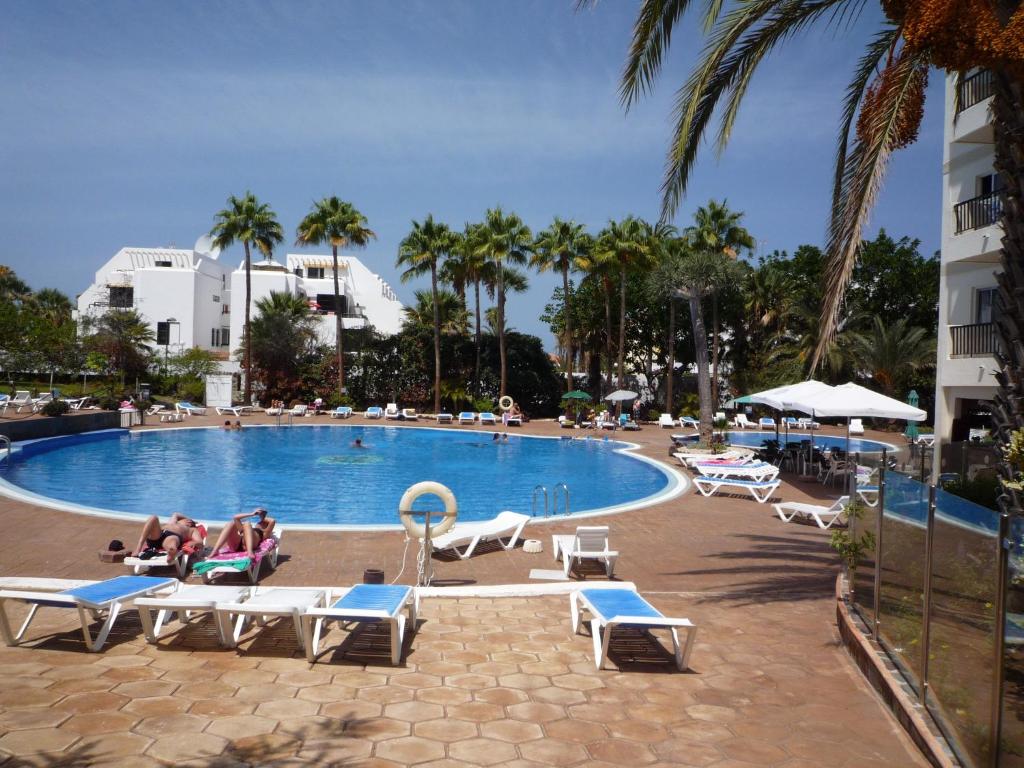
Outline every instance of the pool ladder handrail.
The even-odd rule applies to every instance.
[[[0,448],[5,448],[6,452],[3,457],[6,461],[2,464],[5,468],[9,466],[9,460],[12,453],[12,441],[8,436],[0,434]]]
[[[560,482],[554,486],[552,493],[553,506],[552,509],[552,515],[559,515],[559,490],[561,490],[565,500],[564,507],[564,514],[570,514],[570,495],[568,485],[564,482]]]
[[[537,517],[537,499],[538,491],[543,494],[544,504],[544,517],[549,517],[549,499],[547,487],[539,483],[533,490],[531,502],[531,513],[533,517]]]
[[[293,414],[289,411],[287,414],[287,424],[289,427],[292,426]],[[276,415],[277,421],[277,425],[278,427],[282,426],[282,419],[283,413],[279,413]]]

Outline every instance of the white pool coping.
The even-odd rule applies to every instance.
[[[668,485],[657,493],[626,503],[555,516],[537,517],[530,520],[528,526],[599,517],[645,508],[666,502],[684,493],[691,483],[687,476],[668,464],[634,452],[643,446],[626,441],[614,440],[623,445],[614,451],[645,463],[660,471],[668,480]],[[150,513],[131,513],[78,504],[42,495],[8,482],[0,475],[0,496],[51,509],[88,516],[142,522]],[[331,524],[296,523],[286,522],[287,528],[293,531],[371,532],[382,531],[404,531],[402,524]],[[183,426],[164,428],[160,430],[129,430],[121,428],[21,441],[14,444],[13,453],[25,445],[87,435],[122,433],[140,437],[149,432],[158,432],[188,430],[221,430],[221,425],[191,427]],[[434,426],[399,426],[388,424],[363,424],[311,423],[280,426],[286,429],[301,427],[345,428],[352,427],[402,430],[421,429],[458,433],[458,431]],[[597,438],[592,436],[578,437],[524,434],[513,431],[509,433],[510,439],[575,440],[590,440],[613,442],[607,435]],[[208,528],[224,526],[224,520],[196,519]],[[244,429],[279,428],[274,423],[245,425]],[[0,463],[7,458],[7,450],[1,450]],[[474,430],[477,434],[498,434],[490,429],[482,432]]]

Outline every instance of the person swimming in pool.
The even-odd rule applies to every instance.
[[[172,514],[165,526],[161,527],[158,517],[154,515],[150,516],[145,523],[135,552],[138,557],[149,559],[160,550],[166,552],[167,564],[173,563],[183,545],[191,541],[201,548],[203,543],[203,538],[195,521],[187,516],[177,512]]]
[[[232,430],[232,426],[230,420],[226,420],[223,425],[222,429],[225,431],[230,431]]]
[[[353,441],[352,446],[354,448],[365,448],[368,447],[364,445],[361,438],[357,438]]]
[[[231,522],[225,525],[221,531],[213,551],[215,555],[221,552],[237,552],[244,549],[249,556],[253,557],[256,550],[265,539],[271,536],[276,522],[273,518],[269,517],[266,509],[258,508],[250,513],[240,513],[234,516]]]

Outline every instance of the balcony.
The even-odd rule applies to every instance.
[[[966,325],[949,326],[951,341],[950,358],[978,357],[990,357],[994,355],[997,343],[994,323],[979,323]]]
[[[1001,201],[998,192],[992,192],[958,203],[954,206],[955,224],[955,234],[959,234],[967,231],[980,229],[998,223],[1001,216]]]
[[[987,70],[981,70],[970,76],[959,80],[957,86],[957,101],[956,110],[958,114],[987,99],[993,95],[994,81],[992,73]]]

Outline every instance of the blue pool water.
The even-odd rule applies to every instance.
[[[770,432],[756,432],[728,431],[725,436],[727,443],[738,446],[758,448],[767,440],[772,440],[776,439],[774,431]],[[789,435],[789,442],[798,443],[811,438],[815,446],[823,450],[835,448],[846,450],[846,437],[831,436],[791,431]],[[853,452],[870,453],[880,453],[883,449],[894,450],[894,446],[882,442],[851,437],[849,441],[849,450]],[[779,433],[778,438],[781,443],[786,443],[786,434],[783,428]],[[697,441],[697,435],[693,435],[692,439]]]
[[[36,494],[77,505],[124,513],[165,515],[179,510],[203,520],[214,521],[262,505],[285,525],[397,525],[397,508],[403,492],[416,481],[435,480],[450,487],[458,500],[460,520],[488,519],[505,509],[530,514],[533,488],[567,483],[573,514],[641,501],[676,486],[675,475],[622,452],[624,443],[599,439],[567,440],[511,435],[508,443],[494,443],[490,432],[385,427],[305,426],[287,428],[249,427],[238,433],[213,429],[181,429],[131,433],[118,431],[30,443],[17,452],[0,479]],[[417,507],[440,509],[440,501],[426,496]],[[362,438],[366,448],[353,448],[353,439]]]

